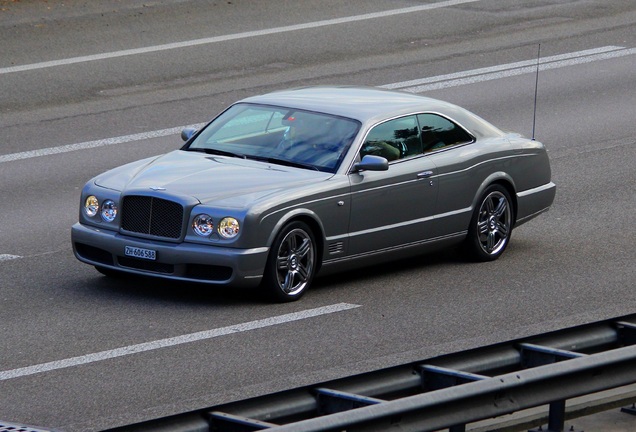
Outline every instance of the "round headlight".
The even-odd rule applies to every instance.
[[[192,227],[195,233],[200,236],[206,237],[211,235],[213,231],[214,226],[213,222],[212,217],[206,214],[199,214],[194,218]]]
[[[102,219],[106,222],[112,222],[117,215],[117,207],[113,200],[107,200],[103,202],[101,210],[101,215]]]
[[[236,237],[239,233],[240,228],[238,220],[234,218],[230,217],[225,217],[227,218],[222,219],[218,227],[218,232],[220,236],[224,238],[229,239]]]
[[[96,197],[91,195],[92,196],[88,196],[84,204],[84,209],[87,216],[92,217],[96,215],[98,211],[99,207],[99,203],[97,198]]]

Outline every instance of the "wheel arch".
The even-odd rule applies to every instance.
[[[484,180],[481,185],[476,195],[475,195],[472,208],[474,209],[479,203],[479,201],[487,188],[493,185],[501,185],[508,193],[511,200],[513,216],[513,227],[516,223],[518,206],[515,183],[511,176],[503,172],[497,172],[499,173],[494,173]]]
[[[278,234],[287,224],[297,221],[305,223],[311,230],[316,242],[317,261],[316,266],[316,272],[321,268],[325,242],[325,237],[324,228],[317,214],[310,210],[306,209],[296,209],[288,213],[281,217],[270,234],[268,241],[268,245],[270,248]]]

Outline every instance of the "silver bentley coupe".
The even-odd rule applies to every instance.
[[[181,133],[186,145],[172,152],[121,166],[92,178],[82,190],[78,223],[72,227],[72,244],[76,257],[106,275],[136,274],[212,285],[261,286],[277,301],[295,301],[305,293],[315,276],[424,253],[457,244],[474,261],[495,261],[505,251],[513,229],[549,209],[556,193],[545,145],[512,133],[506,133],[461,107],[434,99],[406,93],[370,88],[342,87],[312,87],[280,91],[244,99],[230,106],[200,130],[186,129]]]

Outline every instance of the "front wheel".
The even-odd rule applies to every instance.
[[[281,230],[273,244],[268,258],[264,275],[264,286],[276,301],[287,302],[298,300],[305,292],[312,282],[316,270],[317,256],[316,243],[311,229],[304,222],[296,221],[288,224]]]
[[[486,189],[480,200],[471,220],[466,241],[466,249],[470,257],[478,261],[494,261],[503,253],[509,242],[513,226],[511,202],[510,196],[506,189],[499,185],[492,185]]]

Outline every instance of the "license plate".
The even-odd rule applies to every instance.
[[[148,260],[156,260],[156,251],[154,250],[139,248],[137,247],[125,246],[125,255],[128,256]]]

